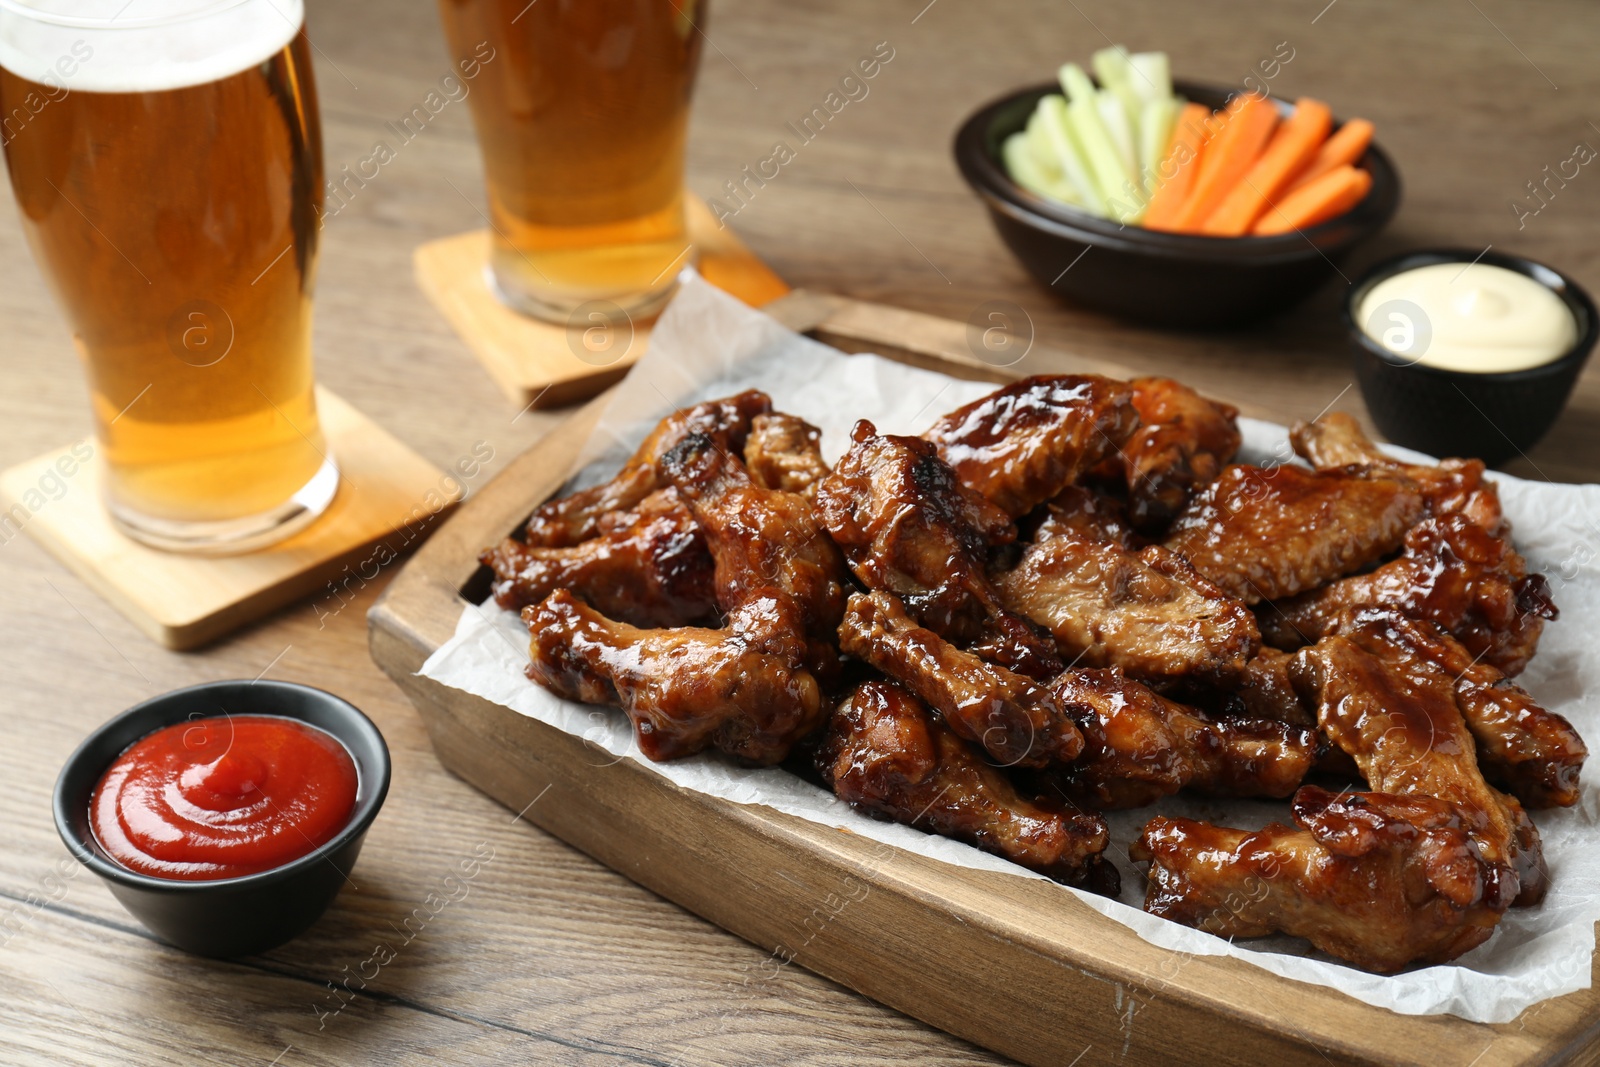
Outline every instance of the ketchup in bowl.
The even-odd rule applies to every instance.
[[[95,839],[108,857],[129,870],[162,878],[195,881],[231,878],[276,868],[311,852],[334,837],[349,821],[357,798],[358,774],[351,756],[333,735],[300,721],[269,716],[227,716],[186,721],[155,731],[133,744],[112,763],[93,791],[89,813]]]

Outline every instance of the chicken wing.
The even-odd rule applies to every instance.
[[[704,434],[690,433],[659,460],[661,472],[692,511],[714,558],[717,598],[724,612],[731,612],[753,593],[775,588],[790,596],[802,611],[807,634],[831,642],[843,615],[848,576],[844,558],[824,529],[811,502],[797,494],[758,486],[740,459]]]
[[[764,488],[796,493],[811,499],[815,497],[815,485],[830,472],[820,452],[820,429],[795,416],[774,412],[755,416],[744,446],[744,460],[755,483]]]
[[[997,576],[994,583],[1005,606],[1050,629],[1066,661],[1090,667],[1120,667],[1140,678],[1161,682],[1192,676],[1224,686],[1242,681],[1247,660],[1258,650],[1261,638],[1251,611],[1195,572],[1184,559],[1157,545],[1133,552],[1114,543],[1061,534],[1027,547],[1016,567]]]
[[[1128,519],[1143,533],[1156,535],[1183,510],[1194,490],[1214,480],[1239,449],[1242,439],[1237,424],[1237,408],[1207,399],[1173,379],[1148,377],[1132,380],[1132,403],[1142,423],[1122,447],[1117,472],[1128,488]]]
[[[1070,885],[1089,883],[1100,892],[1116,893],[1116,870],[1101,858],[1110,839],[1104,819],[1096,814],[1067,814],[1022,797],[1003,773],[984,762],[948,725],[902,687],[886,681],[873,681],[862,684],[832,715],[823,735],[816,762],[820,773],[837,795],[849,804],[911,826],[961,840]]]
[[[869,588],[898,595],[921,623],[959,646],[974,647],[989,659],[1035,678],[1050,678],[1062,668],[1053,639],[1042,628],[1003,606],[986,573],[988,549],[1015,541],[1016,531],[1008,516],[962,485],[931,443],[917,438],[879,435],[871,423],[862,420],[852,429],[852,447],[817,488],[817,507],[830,534],[843,551],[857,577]]]
[[[839,634],[842,649],[892,677],[937,711],[958,735],[983,747],[995,760],[1005,765],[1039,766],[1072,760],[1083,750],[1084,736],[1044,688],[1022,676],[959,649],[913,620],[894,596],[883,592],[851,595]]]
[[[1269,642],[1288,651],[1324,636],[1347,609],[1369,606],[1394,609],[1410,617],[1433,622],[1454,636],[1470,653],[1510,676],[1520,673],[1535,652],[1545,620],[1558,617],[1543,574],[1527,574],[1524,561],[1504,537],[1494,536],[1460,511],[1420,521],[1406,535],[1402,555],[1368,573],[1347,577],[1260,610],[1261,631]]]
[[[712,437],[723,448],[736,452],[743,450],[753,417],[771,411],[771,400],[765,393],[750,390],[731,397],[702,403],[676,411],[661,421],[610,481],[548,502],[536,509],[526,524],[525,541],[536,547],[563,547],[577,544],[598,534],[600,518],[610,512],[629,510],[665,484],[657,471],[657,460],[690,433],[703,433]]]
[[[797,666],[805,652],[798,609],[782,595],[752,597],[737,608],[724,631],[696,628],[640,629],[608,619],[564,590],[557,590],[538,605],[525,608],[522,615],[532,634],[528,676],[559,696],[588,703],[619,705],[631,720],[640,749],[652,760],[670,760],[714,748],[753,765],[770,765],[785,759],[794,743],[820,726],[828,708],[814,675]]]
[[[1298,791],[1291,810],[1299,830],[1276,822],[1254,832],[1215,826],[1186,818],[1152,818],[1129,854],[1150,864],[1145,911],[1228,938],[1265,936],[1277,931],[1304,938],[1323,951],[1373,972],[1393,973],[1415,962],[1442,964],[1487,941],[1516,890],[1507,886],[1504,869],[1481,861],[1457,807],[1429,797],[1345,792],[1336,795],[1312,785]]]
[[[1407,530],[1423,515],[1423,500],[1405,478],[1365,476],[1344,471],[1310,472],[1288,464],[1271,468],[1237,465],[1226,467],[1218,479],[1199,492],[1175,521],[1163,544],[1185,556],[1199,573],[1247,604],[1290,596],[1362,568],[1399,547]]]
[[[1506,879],[1518,904],[1536,904],[1546,890],[1548,876],[1537,835],[1521,804],[1489,787],[1478,765],[1476,747],[1458,696],[1457,679],[1430,654],[1440,635],[1429,626],[1390,612],[1366,611],[1355,615],[1334,634],[1297,653],[1290,669],[1298,690],[1317,705],[1318,723],[1333,744],[1351,755],[1370,787],[1376,792],[1435,798],[1455,808],[1484,862],[1506,868]]]
[[[1108,457],[1114,456],[1139,423],[1128,383],[1090,375],[1050,375],[1019,380],[942,417],[925,434],[964,485],[1017,519],[1051,498]]]
[[[1062,774],[1069,793],[1100,809],[1140,807],[1187,787],[1215,795],[1286,797],[1298,787],[1313,763],[1317,746],[1314,731],[1271,720],[1207,720],[1188,707],[1163,698],[1114,669],[1083,669],[1067,671],[1048,687],[1057,704],[1077,721],[1086,741],[1084,753]]]
[[[613,512],[602,521],[603,531],[593,538],[569,547],[543,548],[509,538],[480,556],[480,561],[494,570],[493,596],[501,608],[515,610],[542,600],[556,589],[569,589],[604,615],[636,626],[659,627],[714,623],[717,616],[712,559],[695,518],[670,488],[650,495],[632,512]]]

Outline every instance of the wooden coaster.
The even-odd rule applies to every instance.
[[[414,250],[414,268],[418,285],[462,337],[498,385],[518,406],[551,407],[587,398],[619,379],[646,349],[650,328],[640,324],[622,356],[599,363],[584,361],[574,352],[568,328],[534,319],[509,309],[496,298],[486,280],[491,235],[485,229],[428,242]],[[699,252],[698,270],[708,281],[757,308],[787,293],[790,288],[727,227],[721,227],[700,197],[687,197],[688,230]]]
[[[133,541],[114,527],[101,501],[99,459],[77,462],[90,449],[84,441],[0,472],[0,495],[7,511],[0,515],[0,543],[16,536],[19,526],[155,641],[179,651],[203,645],[305,595],[321,590],[332,613],[387,565],[420,542],[422,533],[462,498],[462,480],[435,467],[334,394],[319,387],[317,397],[319,416],[329,450],[341,472],[341,484],[328,510],[309,527],[284,542],[251,553],[227,557],[200,557],[159,551]]]

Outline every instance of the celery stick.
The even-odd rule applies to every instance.
[[[1092,100],[1096,92],[1094,85],[1085,72],[1076,63],[1066,63],[1059,68],[1058,76],[1068,101],[1074,103],[1084,100]]]
[[[1096,102],[1101,118],[1118,152],[1125,171],[1130,175],[1138,175],[1137,143],[1129,116],[1120,98],[1112,90],[1102,89],[1097,93]]]
[[[1145,100],[1164,98],[1174,96],[1170,73],[1170,62],[1165,52],[1147,52],[1130,55],[1129,61],[1131,72],[1127,83]]]
[[[1145,101],[1139,132],[1140,178],[1147,194],[1153,194],[1159,183],[1159,168],[1165,157],[1181,102],[1177,97],[1166,97]]]
[[[1134,82],[1136,75],[1129,62],[1127,50],[1120,45],[1096,51],[1092,57],[1091,65],[1102,89],[1110,89],[1122,103],[1134,143],[1138,144],[1139,134],[1138,124],[1142,111],[1143,98]]]
[[[1097,96],[1091,95],[1072,102],[1067,108],[1068,121],[1102,199],[1107,204],[1107,214],[1122,218],[1137,208],[1128,204],[1124,186],[1131,176],[1123,166],[1119,152],[1101,117]]]
[[[1106,204],[1085,157],[1069,118],[1069,107],[1062,96],[1051,94],[1041,99],[1036,110],[1059,165],[1066,179],[1078,192],[1086,210],[1103,217],[1108,215]]]
[[[1043,161],[1035,156],[1026,133],[1019,132],[1009,136],[1002,144],[1002,156],[1009,174],[1017,183],[1032,192],[1043,197],[1076,205],[1081,205],[1081,198],[1074,188],[1057,173],[1051,174]]]
[[[1035,111],[1030,115],[1024,131],[1031,151],[1038,162],[1049,174],[1058,175],[1063,174],[1060,162],[1046,128],[1047,122],[1040,110],[1036,107]]]

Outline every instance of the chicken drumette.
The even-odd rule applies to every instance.
[[[785,413],[774,412],[755,416],[744,446],[744,460],[754,481],[763,488],[783,490],[814,499],[816,484],[830,472],[820,452],[820,430],[802,419]]]
[[[1214,480],[1239,449],[1242,439],[1237,424],[1237,408],[1206,399],[1182,384],[1167,378],[1145,377],[1132,380],[1132,404],[1140,416],[1140,426],[1122,446],[1119,456],[1096,473],[1122,481],[1127,489],[1129,521],[1144,534],[1155,536],[1184,508],[1193,491]]]
[[[985,762],[945,722],[905,689],[887,681],[862,683],[832,715],[824,731],[817,758],[819,772],[836,794],[850,804],[900,822],[964,841],[1063,882],[1114,895],[1118,886],[1115,868],[1101,858],[1110,836],[1100,815],[1074,813],[1022,796],[1003,773]]]

